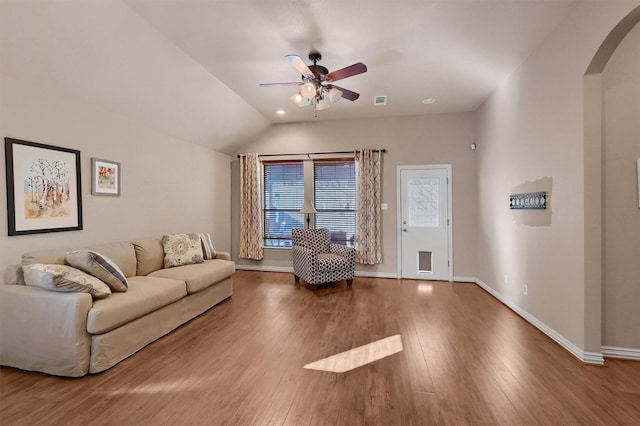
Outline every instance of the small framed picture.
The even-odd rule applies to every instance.
[[[92,186],[91,195],[107,196],[120,196],[121,167],[119,162],[115,162],[111,161],[94,158],[92,158]]]

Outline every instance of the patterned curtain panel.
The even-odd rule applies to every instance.
[[[240,197],[241,211],[240,238],[239,257],[247,259],[263,260],[263,237],[261,216],[262,210],[261,195],[260,172],[260,162],[257,153],[248,153],[240,157],[240,189],[241,193]]]
[[[356,262],[364,264],[377,264],[382,263],[381,234],[381,161],[382,153],[378,150],[364,149],[355,151],[356,170],[358,181],[358,226],[356,234]]]

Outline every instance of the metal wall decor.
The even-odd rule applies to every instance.
[[[510,209],[546,209],[547,199],[546,192],[538,192],[534,193],[514,194],[509,196],[510,205],[509,203]]]

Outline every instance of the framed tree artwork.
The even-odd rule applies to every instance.
[[[5,137],[5,151],[8,221],[8,236],[78,230],[82,230],[81,173],[80,162],[80,151]]]

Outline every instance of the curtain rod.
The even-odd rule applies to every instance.
[[[306,155],[307,156],[314,155],[337,154],[353,154],[355,150],[350,151],[344,151],[322,152],[303,153],[287,154],[263,154],[257,155],[260,157],[284,156],[302,156]],[[386,149],[373,149],[373,151],[379,151],[382,153],[386,153]],[[240,158],[245,154],[238,154],[236,158]]]

